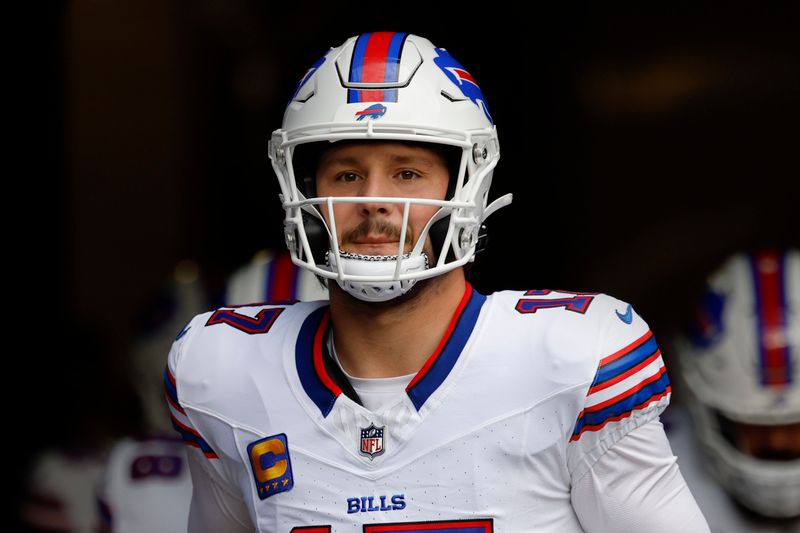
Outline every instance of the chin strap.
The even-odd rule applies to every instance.
[[[326,262],[333,272],[339,272],[340,267],[343,274],[353,276],[394,276],[397,269],[398,255],[368,255],[356,254],[340,251],[338,259],[335,254],[328,252],[326,256]],[[378,282],[342,280],[336,278],[337,282],[342,289],[356,298],[370,302],[380,302],[390,300],[408,292],[416,283],[417,279],[395,280]],[[401,259],[400,275],[426,270],[429,266],[428,256],[424,252],[419,255],[404,254]]]

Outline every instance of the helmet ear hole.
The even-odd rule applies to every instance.
[[[428,234],[434,251],[442,250],[449,226],[451,217],[448,215],[433,223],[430,228]],[[451,261],[455,259],[455,256],[452,247],[448,247],[446,261]],[[433,257],[433,262],[437,262],[439,258],[437,257]]]
[[[302,214],[303,224],[308,242],[313,256],[313,260],[318,264],[324,262],[324,258],[330,247],[328,231],[321,220],[305,212]]]
[[[449,181],[445,199],[451,199],[454,195],[462,158],[463,150],[459,147],[444,145],[440,146],[440,152],[444,160],[449,172]],[[464,177],[464,183],[466,183],[469,177],[467,172]]]
[[[294,147],[294,152],[292,158],[293,167],[296,185],[299,191],[307,198],[311,198],[316,197],[316,173],[321,156],[329,142],[316,142],[312,143],[300,144]]]

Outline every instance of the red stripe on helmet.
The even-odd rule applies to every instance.
[[[361,81],[365,83],[382,83],[386,81],[387,63],[390,45],[395,32],[376,32],[372,33],[367,44],[365,54],[361,77]],[[361,90],[361,102],[379,102],[385,100],[384,90]]]
[[[777,251],[768,250],[760,252],[756,257],[755,264],[759,298],[757,303],[759,307],[760,323],[759,339],[762,347],[762,382],[766,385],[782,385],[790,382],[789,367],[789,358],[787,350],[785,334],[785,311],[783,307],[781,256]]]

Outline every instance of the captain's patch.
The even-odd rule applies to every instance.
[[[248,453],[259,498],[263,500],[278,493],[288,491],[293,488],[293,480],[287,439],[285,434],[279,434],[258,440],[248,445]]]

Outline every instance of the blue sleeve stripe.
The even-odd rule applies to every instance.
[[[198,448],[208,457],[216,458],[217,455],[207,442],[195,431],[184,425],[173,416],[171,418],[173,427],[181,436],[185,443]]]
[[[594,387],[617,376],[622,374],[649,358],[657,352],[658,348],[655,337],[651,336],[647,341],[634,348],[629,352],[605,364],[601,363],[594,381],[591,387]]]
[[[176,387],[174,378],[169,370],[169,367],[167,366],[164,372],[164,384],[166,393],[168,397],[179,410],[180,408],[181,410]]]
[[[599,410],[591,412],[587,410],[582,412],[576,424],[571,440],[576,440],[585,431],[595,431],[600,429],[608,423],[626,418],[634,411],[640,409],[661,398],[671,391],[668,375],[664,372],[659,379],[652,382],[638,390],[634,389],[632,393],[616,402]]]

